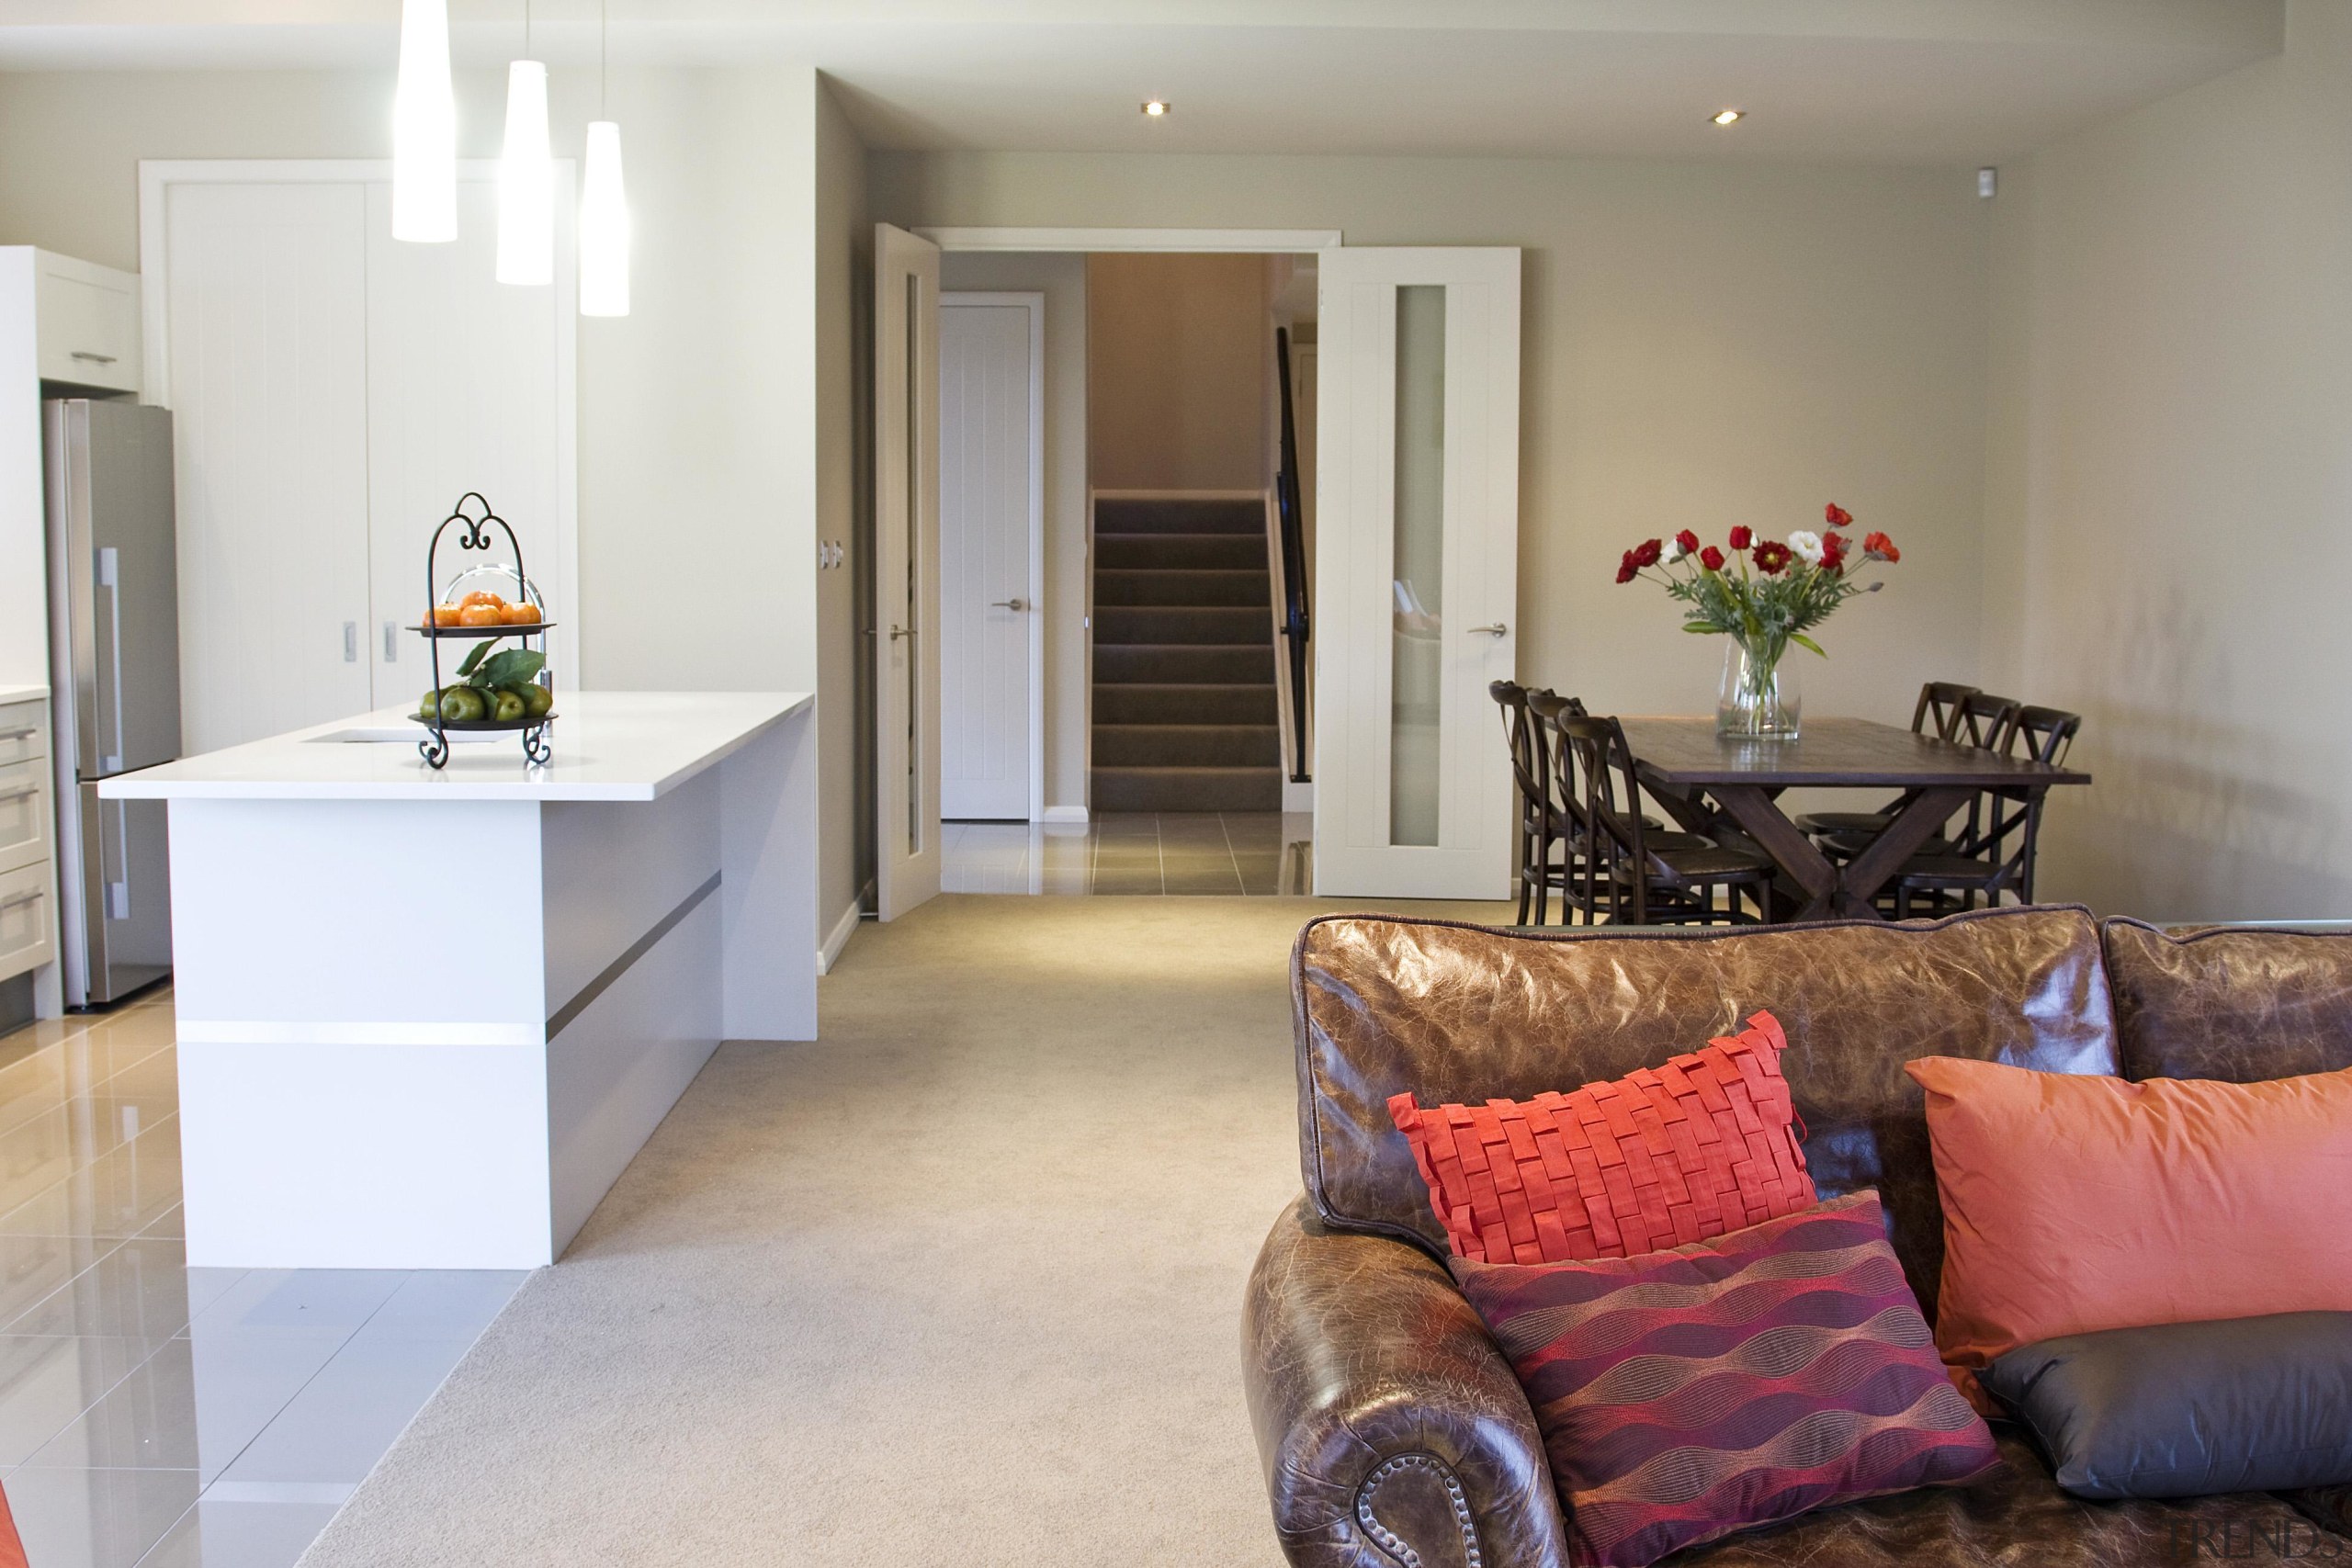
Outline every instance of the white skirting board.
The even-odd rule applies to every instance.
[[[818,971],[820,976],[830,973],[856,930],[863,915],[859,901],[853,901],[832,925],[818,953]]]
[[[1090,819],[1089,808],[1082,805],[1057,805],[1046,807],[1039,819],[1044,825],[1085,825]]]

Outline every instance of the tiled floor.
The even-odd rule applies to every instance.
[[[1301,895],[1308,892],[1312,818],[1306,814],[1167,813],[1102,816],[1081,827],[986,822],[946,822],[943,834],[943,889],[965,893],[1240,896]]]
[[[180,1238],[178,1123],[172,1009],[168,993],[112,1014],[40,1024],[0,1039],[0,1479],[34,1568],[285,1568],[292,1563],[521,1283],[523,1273],[187,1269]]]

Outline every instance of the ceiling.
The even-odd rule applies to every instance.
[[[2279,51],[2284,0],[608,0],[616,64],[808,61],[829,72],[865,138],[877,148],[1717,157],[1924,164],[1991,164]],[[392,68],[400,0],[0,0],[0,68]],[[490,66],[521,51],[523,0],[449,0],[458,62]],[[594,64],[597,0],[534,0],[535,51],[560,68]],[[1149,96],[1175,106],[1165,120],[1146,121],[1136,108]],[[1706,117],[1727,105],[1747,111],[1740,124],[1718,129]]]

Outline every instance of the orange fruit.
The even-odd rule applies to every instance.
[[[492,592],[478,590],[468,593],[460,602],[461,608],[482,604],[503,608],[506,603],[502,596]]]
[[[430,613],[430,624],[436,626],[453,626],[460,625],[461,605],[445,604],[433,606]]]
[[[507,625],[537,625],[540,619],[540,613],[537,606],[526,603],[506,604],[502,611],[502,621]]]
[[[502,613],[498,605],[483,603],[472,603],[460,607],[458,623],[464,627],[497,626],[503,624]]]

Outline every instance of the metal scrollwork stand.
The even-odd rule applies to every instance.
[[[538,637],[544,653],[544,634],[555,624],[543,618],[530,623],[469,626],[439,625],[432,614],[438,602],[437,552],[444,536],[454,524],[460,528],[453,542],[459,551],[492,551],[496,546],[488,527],[495,523],[512,556],[518,593],[544,613],[545,606],[537,603],[514,530],[480,492],[469,491],[459,498],[449,515],[435,528],[427,554],[427,613],[413,629],[427,638],[432,654],[434,693],[445,693],[438,649],[441,639],[451,637],[496,640],[513,637],[527,649]],[[443,716],[437,700],[431,717],[421,712],[413,716],[428,731],[417,749],[430,768],[443,768],[450,753],[449,730],[519,732],[525,755],[533,763],[546,763],[553,754],[546,730],[557,715],[552,712],[516,720],[451,720]],[[468,502],[480,503],[480,516],[468,512]]]

